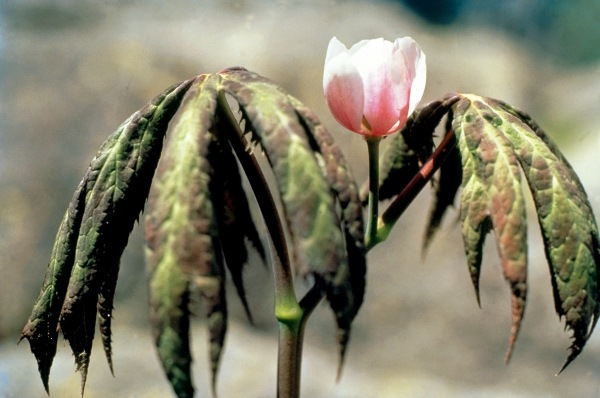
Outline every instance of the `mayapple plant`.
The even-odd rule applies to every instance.
[[[507,361],[513,349],[525,308],[527,293],[527,221],[522,176],[531,191],[548,261],[556,310],[572,334],[571,349],[563,368],[580,354],[593,329],[600,313],[599,292],[600,239],[592,209],[578,177],[554,143],[527,114],[501,101],[472,94],[452,94],[416,109],[425,88],[425,55],[412,38],[364,40],[348,49],[334,37],[327,51],[323,82],[325,98],[337,122],[365,138],[369,153],[369,189],[360,190],[341,151],[314,112],[274,83],[241,67],[200,75],[170,87],[125,121],[100,148],[75,192],[59,228],[42,288],[20,337],[29,341],[46,391],[60,331],[70,344],[82,382],[83,395],[96,325],[112,372],[111,332],[113,303],[121,257],[130,233],[145,206],[146,258],[149,270],[150,321],[156,347],[167,378],[177,397],[192,397],[189,304],[195,294],[201,295],[207,320],[213,395],[227,326],[226,276],[228,272],[251,321],[242,275],[251,248],[272,265],[276,316],[279,327],[277,396],[299,397],[304,326],[315,308],[325,297],[335,317],[341,369],[352,323],[365,296],[366,252],[387,239],[393,226],[422,188],[432,181],[433,199],[423,247],[430,243],[446,211],[457,199],[468,270],[477,294],[485,235],[493,231],[504,276],[512,296],[512,322]],[[299,275],[309,286],[304,297],[297,297],[294,281]],[[380,157],[379,144],[384,136],[390,141]],[[389,200],[387,207],[379,213],[378,202]],[[443,135],[439,144],[434,141],[436,130]],[[263,227],[267,230],[265,242],[259,236]]]

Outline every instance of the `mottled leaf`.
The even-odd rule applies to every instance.
[[[162,149],[162,142],[169,120],[178,108],[181,98],[191,84],[189,80],[168,89],[139,111],[132,115],[102,146],[91,164],[75,194],[59,230],[43,287],[30,318],[22,333],[21,338],[27,338],[37,359],[44,385],[48,390],[48,376],[51,363],[56,350],[56,332],[58,323],[74,354],[77,367],[82,376],[82,393],[84,387],[94,334],[97,305],[100,311],[101,331],[109,363],[112,367],[110,341],[110,323],[112,303],[120,258],[133,225],[145,202],[152,177]]]
[[[456,106],[453,127],[457,135],[463,166],[463,191],[461,201],[461,215],[467,258],[476,288],[481,260],[481,251],[485,234],[490,230],[494,231],[505,276],[510,283],[513,296],[513,327],[508,356],[514,343],[525,304],[526,246],[525,212],[522,202],[518,165],[526,178],[533,198],[552,278],[555,307],[560,317],[565,316],[566,327],[573,332],[570,353],[561,371],[581,352],[597,321],[600,311],[599,282],[600,246],[595,218],[583,187],[572,168],[553,142],[527,114],[500,101],[473,95],[461,95],[461,100]]]
[[[527,229],[524,197],[522,191],[519,164],[510,139],[504,134],[504,120],[485,105],[484,99],[479,98],[465,97],[457,104],[452,125],[457,137],[463,168],[461,211],[462,231],[469,268],[479,302],[479,290],[478,283],[482,249],[485,236],[490,229],[494,234],[504,275],[511,287],[513,323],[507,356],[507,361],[510,356],[519,330],[525,307],[527,287],[526,283],[527,269]]]
[[[362,302],[364,291],[366,267],[362,210],[357,189],[348,166],[341,152],[316,116],[298,100],[286,94],[278,87],[269,81],[249,72],[234,70],[224,74],[223,88],[239,103],[246,128],[252,132],[254,142],[264,150],[276,178],[290,235],[294,244],[294,264],[301,275],[315,274],[318,283],[322,279],[325,292],[336,317],[339,330],[338,335],[342,362],[349,335],[350,325]],[[340,206],[341,212],[336,211],[336,203]]]
[[[294,262],[299,273],[304,276],[313,273],[330,281],[335,275],[338,267],[346,262],[344,239],[329,186],[314,154],[305,131],[287,95],[277,86],[265,79],[250,72],[234,72],[223,73],[223,89],[239,103],[244,117],[264,151],[273,170],[284,207],[284,212],[294,244]]]
[[[566,327],[573,331],[569,355],[561,370],[579,355],[596,324],[600,312],[599,281],[600,249],[598,230],[593,212],[582,184],[570,165],[552,141],[530,117],[521,111],[499,101],[488,100],[484,103],[486,108],[492,108],[496,116],[504,120],[504,132],[511,141],[529,184],[534,200],[544,243],[545,251],[550,268],[556,310],[559,315],[565,317]]]
[[[168,379],[178,397],[191,397],[194,391],[190,371],[191,357],[189,343],[189,313],[188,304],[191,284],[199,289],[202,295],[208,322],[210,338],[210,357],[214,390],[217,371],[227,326],[227,314],[224,290],[224,272],[213,199],[214,194],[210,189],[214,172],[210,160],[216,140],[211,131],[216,105],[218,75],[202,75],[196,81],[185,98],[172,129],[150,193],[148,210],[145,220],[145,228],[147,244],[147,260],[150,270],[149,288],[152,326],[157,349]]]
[[[312,111],[295,98],[290,98],[291,102],[305,126],[307,130],[309,141],[315,152],[321,156],[319,162],[336,199],[342,209],[341,216],[344,230],[348,262],[348,270],[340,269],[327,290],[327,296],[336,317],[338,328],[338,341],[340,348],[340,370],[349,338],[350,326],[362,303],[365,289],[366,259],[366,251],[364,245],[364,226],[362,206],[358,190],[349,166],[339,147],[334,143],[333,139]]]

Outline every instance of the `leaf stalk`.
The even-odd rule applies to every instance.
[[[367,248],[370,249],[376,244],[380,243],[386,240],[396,222],[416,197],[426,184],[433,176],[445,161],[448,155],[454,148],[457,141],[453,139],[455,134],[453,130],[449,129],[445,135],[444,138],[437,148],[420,169],[419,171],[400,193],[396,197],[386,209],[378,220],[377,225],[377,237],[368,242]]]

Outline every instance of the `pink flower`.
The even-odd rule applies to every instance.
[[[415,41],[409,37],[396,39],[393,43],[384,39],[364,40],[352,46],[349,50],[334,36],[329,44],[325,61],[323,83],[325,98],[332,113],[338,122],[349,130],[367,136],[385,136],[401,129],[409,115],[413,112],[423,95],[426,79],[426,68],[425,55]]]

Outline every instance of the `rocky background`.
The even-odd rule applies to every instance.
[[[273,79],[316,111],[340,142],[361,183],[366,175],[366,149],[361,139],[342,130],[330,116],[322,96],[322,68],[328,40],[334,35],[348,45],[365,38],[413,36],[422,46],[428,59],[428,84],[423,103],[453,91],[468,92],[500,98],[529,112],[556,140],[583,180],[596,213],[600,215],[600,182],[597,159],[600,148],[600,27],[600,6],[593,0],[558,1],[508,0],[503,2],[411,0],[403,2],[314,0],[264,1],[225,0],[127,1],[7,0],[0,3],[0,397],[46,397],[27,343],[15,344],[40,288],[56,230],[73,191],[100,144],[121,122],[169,85],[194,75],[240,65]],[[389,240],[371,252],[366,301],[356,321],[342,380],[334,382],[337,363],[333,319],[325,305],[316,311],[307,329],[303,379],[303,397],[592,397],[600,395],[600,331],[592,338],[581,356],[561,376],[554,376],[565,358],[569,340],[553,310],[549,276],[533,216],[530,231],[530,298],[520,337],[510,366],[503,364],[510,324],[510,301],[490,236],[483,266],[481,286],[482,310],[477,305],[466,267],[460,234],[452,213],[428,253],[423,258],[420,248],[430,192],[420,194]],[[137,227],[123,259],[114,324],[114,358],[116,377],[111,376],[99,345],[92,358],[85,397],[162,397],[171,395],[152,346],[148,324],[141,231]],[[247,269],[247,286],[257,325],[248,327],[232,288],[230,303],[234,315],[219,378],[220,397],[269,397],[274,395],[276,356],[276,325],[272,313],[271,275],[259,266]],[[60,343],[51,376],[52,397],[79,397],[79,382],[67,343]],[[203,320],[199,316],[193,326],[195,378],[199,397],[210,396]]]

